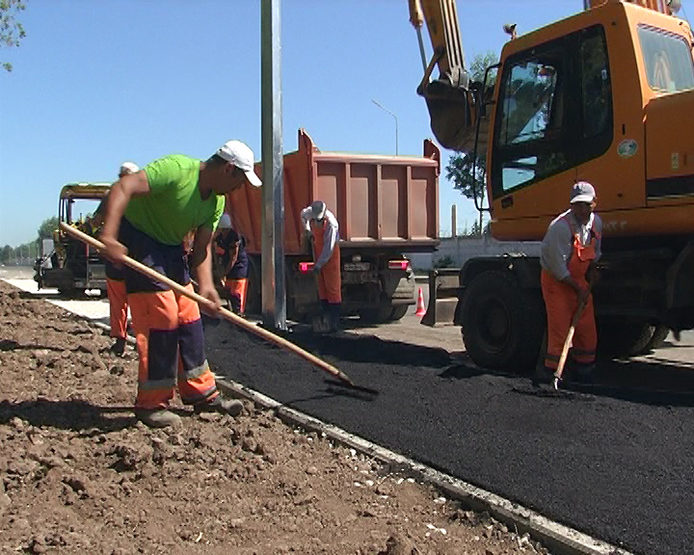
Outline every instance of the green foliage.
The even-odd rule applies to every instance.
[[[8,245],[6,245],[0,249],[0,263],[4,264],[8,263],[13,253],[13,248]]]
[[[43,221],[40,226],[38,230],[38,237],[39,241],[45,238],[53,238],[53,232],[59,228],[59,221],[57,217],[52,217]]]
[[[454,266],[454,262],[452,258],[448,255],[446,255],[434,261],[433,266],[435,268],[447,268],[452,267]]]
[[[469,71],[472,81],[474,81],[482,83],[486,69],[490,66],[496,64],[498,61],[498,55],[491,51],[488,51],[484,54],[479,54],[475,56],[470,65]],[[496,81],[496,72],[492,70],[488,76],[487,86],[493,86]]]
[[[21,39],[25,38],[26,34],[22,25],[16,18],[19,13],[25,9],[25,4],[24,0],[0,0],[0,46],[11,47],[19,46]],[[12,64],[8,62],[0,62],[3,68],[7,71],[12,71]]]

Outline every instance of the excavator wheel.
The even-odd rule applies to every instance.
[[[511,275],[497,270],[487,270],[475,276],[465,290],[462,303],[462,334],[466,350],[474,362],[480,366],[517,373],[527,373],[534,368],[541,347],[545,321],[544,309],[539,292],[521,289]]]

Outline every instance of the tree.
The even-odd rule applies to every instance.
[[[21,39],[25,38],[26,34],[22,25],[15,17],[26,8],[23,0],[0,0],[0,46],[14,47],[19,45]],[[1,62],[2,67],[7,71],[12,71],[12,64],[8,62]]]
[[[476,160],[472,152],[461,152],[450,157],[446,168],[446,178],[452,181],[454,188],[459,190],[465,197],[475,201],[476,208],[482,207],[486,196],[485,182],[486,168],[485,152],[478,152]],[[469,71],[472,82],[482,84],[485,74],[486,68],[497,63],[497,57],[493,52],[476,55],[470,65]],[[473,226],[473,230],[477,230],[478,235],[482,235],[483,225],[483,212],[479,210],[479,221]],[[487,88],[493,87],[496,80],[496,73],[491,71],[487,78]],[[487,97],[486,91],[482,96]]]
[[[9,245],[6,245],[0,249],[0,263],[5,264],[9,263],[13,250]]]
[[[52,238],[55,230],[59,228],[59,221],[57,217],[52,217],[43,221],[40,226],[38,230],[38,237],[39,241],[45,238]]]

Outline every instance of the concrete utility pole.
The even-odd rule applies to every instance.
[[[280,0],[262,0],[261,9],[261,52],[262,150],[263,182],[262,193],[263,215],[261,227],[262,245],[261,261],[262,265],[262,310],[264,326],[286,330],[286,307],[284,245],[284,210],[281,81]]]

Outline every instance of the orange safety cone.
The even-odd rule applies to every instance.
[[[418,293],[417,306],[415,314],[417,316],[422,316],[426,313],[426,309],[424,303],[423,292],[421,287],[419,287]]]

